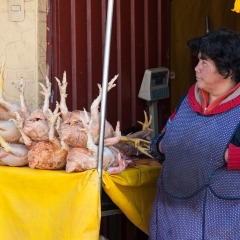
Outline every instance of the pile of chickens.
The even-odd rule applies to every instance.
[[[64,71],[62,82],[56,78],[59,87],[60,95],[60,103],[57,102],[55,110],[51,111],[49,107],[49,103],[51,95],[51,84],[46,76],[46,86],[40,83],[44,97],[44,103],[42,109],[31,111],[27,108],[24,99],[24,82],[22,78],[19,84],[15,86],[19,93],[21,106],[11,103],[5,101],[2,96],[3,82],[3,73],[4,69],[2,65],[0,77],[0,165],[15,166],[22,166],[29,165],[30,168],[43,169],[66,169],[67,173],[74,172],[78,172],[96,168],[97,166],[99,137],[100,129],[100,118],[99,107],[102,96],[102,88],[98,83],[99,95],[93,102],[90,109],[90,112],[77,110],[69,113],[66,103],[66,89],[67,87],[66,74]],[[140,122],[143,126],[143,130],[127,136],[121,136],[120,127],[120,123],[117,121],[115,131],[109,122],[105,122],[105,133],[103,155],[103,170],[105,170],[110,174],[117,174],[123,171],[126,167],[136,165],[137,161],[132,158],[140,153],[151,157],[148,153],[151,130],[149,127],[151,123],[151,117],[149,121],[145,112],[145,123]],[[116,86],[115,82],[118,76],[115,76],[108,84],[108,91]]]

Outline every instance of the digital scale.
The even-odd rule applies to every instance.
[[[158,100],[165,99],[169,97],[169,89],[168,85],[169,81],[169,71],[168,69],[164,67],[160,67],[160,68],[147,69],[144,74],[144,75],[138,97],[147,101],[147,103],[149,106],[149,112],[152,117],[152,122],[151,126],[150,126],[153,131],[152,133],[152,137],[153,137],[159,134],[158,121],[158,110],[157,106]]]

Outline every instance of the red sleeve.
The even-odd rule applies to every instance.
[[[227,170],[240,170],[240,147],[237,147],[230,143],[229,146],[228,151],[228,155]]]
[[[171,122],[176,114],[176,108],[173,113],[172,113],[170,117],[170,120]]]

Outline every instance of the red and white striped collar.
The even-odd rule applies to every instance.
[[[194,111],[203,114],[208,115],[217,114],[228,110],[240,104],[240,82],[236,87],[223,96],[221,98],[217,99],[208,106],[207,110],[205,109],[207,105],[207,99],[208,97],[206,93],[205,95],[205,92],[198,89],[196,84],[195,84],[189,89],[188,94],[188,100],[190,105],[193,110]]]

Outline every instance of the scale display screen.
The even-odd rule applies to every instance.
[[[159,72],[155,73],[152,73],[151,76],[151,87],[155,87],[161,85],[167,85],[168,79],[168,73],[166,72]]]
[[[169,75],[169,71],[168,69],[164,67],[160,67],[160,68],[147,69],[144,74],[144,75],[138,97],[144,99],[148,101],[156,101],[162,99],[168,98],[169,96],[169,89],[168,85]]]

